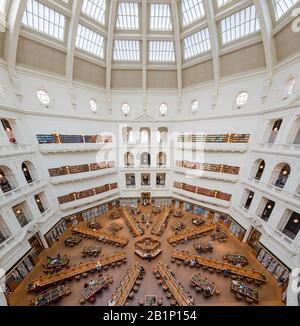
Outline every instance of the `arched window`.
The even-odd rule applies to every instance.
[[[157,131],[157,142],[160,143],[166,143],[168,139],[168,128],[166,127],[159,127]]]
[[[157,156],[157,165],[160,166],[165,166],[166,164],[167,158],[165,153],[163,152],[159,152]]]
[[[38,208],[41,214],[46,211],[45,210],[45,209],[42,198],[40,198],[44,196],[42,194],[38,194],[34,196],[35,201]]]
[[[97,104],[97,103],[94,99],[90,99],[89,103],[90,107],[90,109],[92,112],[96,112],[98,107]]]
[[[0,187],[3,193],[6,193],[10,191],[15,188],[16,185],[14,176],[13,175],[12,171],[8,168],[4,166],[0,166]]]
[[[7,240],[11,235],[11,233],[6,224],[3,218],[2,217],[1,215],[0,218],[0,244]]]
[[[150,144],[150,129],[148,128],[141,128],[140,131],[140,139],[142,144]]]
[[[23,227],[27,225],[30,221],[30,220],[27,216],[27,208],[25,202],[22,203],[17,205],[13,207],[12,208],[15,215],[21,227]]]
[[[282,124],[282,119],[279,119],[275,121],[272,128],[271,133],[268,140],[268,143],[271,144],[275,143],[275,141],[276,139]]]
[[[271,179],[271,184],[272,184],[279,188],[284,188],[285,185],[288,179],[291,172],[291,168],[290,168],[289,164],[285,163],[281,163],[276,166],[272,174]]]
[[[300,230],[300,215],[298,212],[290,211],[289,213],[289,217],[282,231],[283,233],[292,239],[295,239]]]
[[[134,166],[134,155],[130,152],[126,152],[124,155],[124,160],[125,166]]]
[[[264,171],[265,167],[265,161],[261,159],[259,160],[258,160],[254,163],[252,176],[257,180],[260,180]]]
[[[199,104],[198,100],[194,100],[191,105],[191,113],[194,114],[198,111],[199,105]]]
[[[167,104],[163,103],[162,103],[159,108],[160,113],[163,117],[164,116],[167,114],[168,108]]]
[[[284,96],[283,99],[287,99],[293,92],[296,82],[296,78],[294,77],[292,77],[287,80],[284,92]]]
[[[3,118],[2,120],[1,118],[1,122],[4,129],[6,133],[8,139],[10,143],[15,144],[16,142],[16,141],[11,124],[8,120]]]
[[[25,178],[27,182],[28,183],[32,183],[34,180],[32,173],[33,173],[33,165],[29,162],[23,162],[22,165],[22,170]]]
[[[122,113],[126,116],[128,115],[130,111],[130,107],[128,103],[123,103],[121,107]]]
[[[151,164],[151,157],[149,153],[147,152],[143,152],[140,157],[140,162],[141,166],[150,166]]]
[[[236,98],[236,107],[239,108],[240,108],[246,104],[248,100],[249,95],[248,92],[244,91],[243,91],[239,93]]]
[[[37,97],[39,101],[42,105],[47,106],[50,104],[50,97],[48,93],[44,90],[43,89],[39,89],[38,91],[37,89]]]
[[[134,142],[134,136],[133,129],[130,127],[125,127],[122,129],[122,133],[123,141],[124,143],[133,144]]]

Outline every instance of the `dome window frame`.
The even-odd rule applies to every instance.
[[[289,76],[285,83],[284,91],[282,100],[286,100],[291,97],[295,90],[296,80],[296,76],[292,75],[293,76]]]
[[[195,100],[192,101],[190,109],[192,114],[196,114],[198,112],[199,108],[199,101],[195,99]]]
[[[236,109],[240,109],[244,108],[247,104],[249,100],[249,92],[246,90],[243,90],[239,91],[235,98],[234,103],[234,108]]]
[[[127,117],[129,115],[130,111],[130,106],[127,102],[123,102],[125,103],[122,103],[121,108],[121,110],[124,116]]]
[[[168,105],[165,103],[161,103],[159,107],[159,112],[162,117],[165,117],[167,115],[168,111]]]
[[[46,107],[44,108],[49,108],[51,104],[51,98],[48,92],[43,88],[38,88],[36,91],[36,95],[39,102],[41,106]]]
[[[92,98],[89,100],[90,111],[91,109],[92,113],[96,113],[98,109],[98,105],[96,100]]]

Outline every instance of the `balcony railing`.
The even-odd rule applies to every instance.
[[[182,135],[178,136],[176,146],[178,149],[202,151],[233,151],[242,152],[247,151],[249,144],[249,140],[250,134],[231,134],[209,135],[196,135],[190,134],[188,135]]]
[[[40,180],[35,180],[31,183],[15,188],[7,192],[3,193],[0,194],[0,204],[2,205],[7,204],[12,201],[14,201],[23,196],[25,196],[29,193],[36,190],[37,188],[42,187],[47,185],[47,180],[45,179],[38,179]]]
[[[6,157],[10,156],[27,154],[32,153],[35,151],[33,146],[28,144],[14,144],[10,145],[0,145],[0,157]]]
[[[57,168],[53,168],[48,170],[51,178],[51,182],[56,184],[57,183],[61,183],[88,178],[92,178],[92,177],[104,175],[116,172],[115,163],[114,161],[104,161],[106,162],[93,163],[80,165],[70,166],[64,166]]]
[[[79,200],[89,197],[95,196],[109,191],[118,188],[118,183],[110,183],[112,184],[108,184],[101,186],[77,192],[71,193],[58,197],[58,201],[60,205]]]
[[[284,194],[284,199],[294,204],[298,205],[297,201],[300,200],[300,194],[297,194],[286,190],[286,188],[281,188],[276,186],[251,177],[245,177],[247,178],[243,178],[243,183],[249,184],[253,186],[258,188],[260,190],[267,193],[269,195],[277,196],[280,199],[282,199],[282,194]]]
[[[294,252],[298,250],[295,241],[287,236],[279,230],[274,228],[266,221],[261,218],[255,213],[250,212],[247,210],[241,205],[234,205],[233,208],[235,210],[251,222],[256,221],[263,226],[263,230],[261,228],[260,231],[266,231],[265,232],[270,238],[271,239],[275,241],[291,252]]]
[[[45,153],[50,152],[73,151],[91,151],[98,150],[104,147],[107,149],[113,149],[113,141],[112,136],[98,135],[71,135],[49,134],[38,134],[37,137],[38,142],[40,145],[40,151]]]
[[[232,195],[227,193],[222,192],[218,190],[214,190],[185,184],[186,183],[180,183],[175,181],[173,185],[174,190],[178,193],[181,194],[188,194],[184,196],[191,197],[194,199],[201,200],[211,203],[215,205],[221,205],[219,206],[229,207]],[[178,188],[180,191],[178,192]]]

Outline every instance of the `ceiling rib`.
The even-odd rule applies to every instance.
[[[72,84],[73,74],[74,59],[75,51],[75,45],[79,20],[82,6],[83,0],[73,0],[72,17],[70,23],[68,39],[67,48],[66,70],[66,76],[67,82],[70,86]]]
[[[147,0],[142,0],[142,12],[141,16],[142,32],[142,54],[143,80],[143,91],[146,92],[147,88]]]
[[[217,25],[215,19],[214,7],[212,1],[210,0],[203,0],[203,3],[205,10],[207,18],[209,31],[210,32],[211,46],[212,56],[213,60],[214,78],[214,84],[216,88],[218,88],[220,79],[220,69],[219,42]]]
[[[108,24],[108,34],[107,43],[106,64],[106,89],[108,93],[110,93],[111,87],[111,72],[112,64],[113,44],[114,28],[116,19],[117,9],[117,1],[115,0],[111,0],[110,10],[109,15],[110,18]]]
[[[261,29],[261,31],[266,59],[267,73],[267,79],[270,79],[270,83],[271,82],[275,65],[277,61],[277,56],[275,42],[273,36],[273,24],[270,9],[266,1],[254,0],[254,2]]]
[[[177,74],[178,94],[179,98],[181,98],[182,88],[182,62],[181,49],[180,38],[179,19],[179,15],[178,11],[177,2],[176,0],[171,0],[171,12],[173,23],[174,34],[175,44],[176,61],[177,67]]]
[[[11,5],[7,19],[7,29],[4,50],[4,57],[7,62],[10,73],[14,75],[16,60],[18,43],[23,14],[27,4],[27,0],[19,0],[17,1],[12,1]]]

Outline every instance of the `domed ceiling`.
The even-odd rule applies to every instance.
[[[153,86],[180,89],[208,81],[218,83],[221,78],[252,69],[265,69],[270,74],[285,50],[287,44],[282,44],[276,39],[291,21],[291,11],[300,4],[298,0],[134,0],[129,1],[99,0],[0,0],[1,14],[1,27],[6,35],[3,41],[4,57],[12,71],[16,65],[29,66],[63,75],[71,82],[75,79],[95,83],[108,89],[128,87],[146,89]]]

